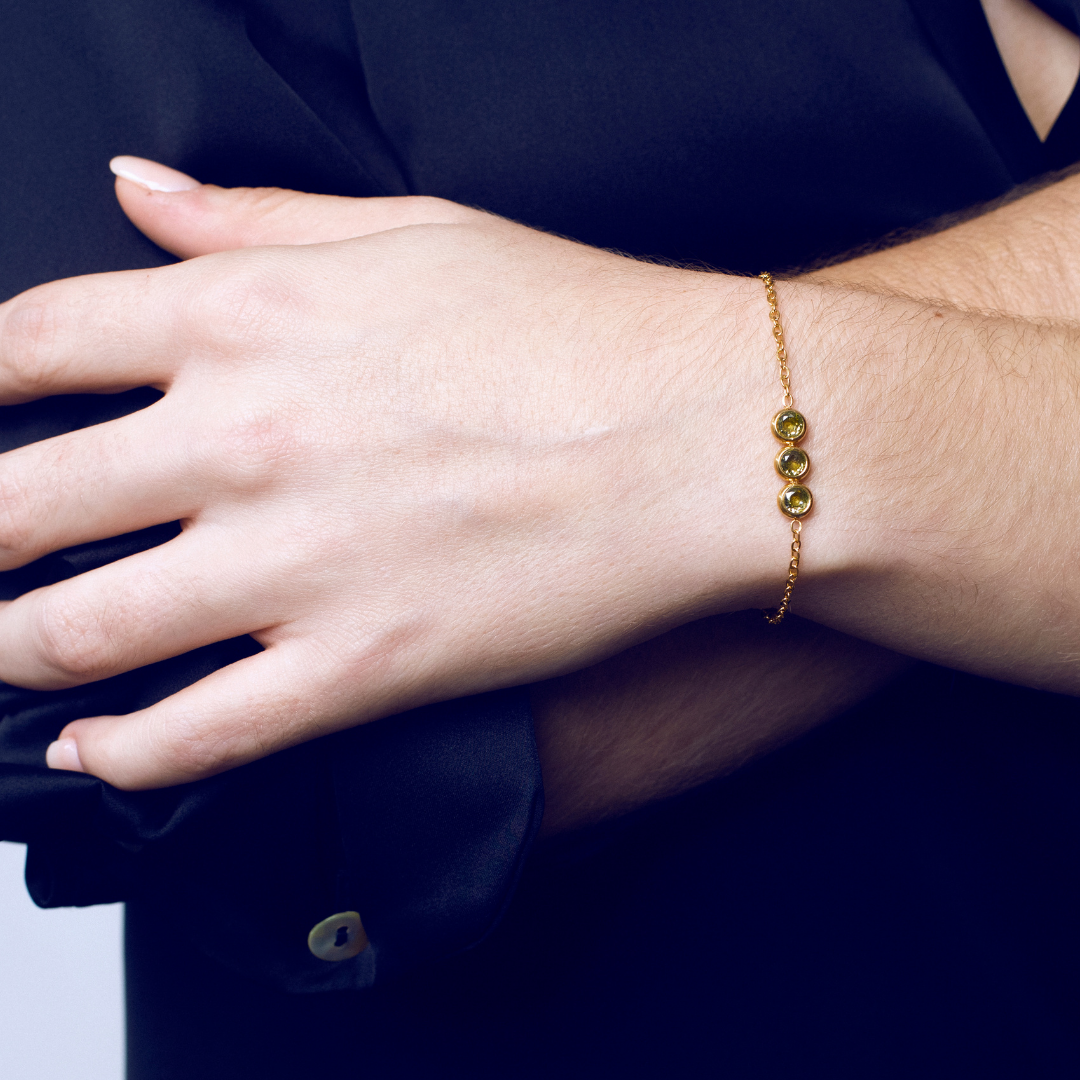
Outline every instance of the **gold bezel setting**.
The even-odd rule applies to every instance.
[[[772,429],[777,438],[786,443],[795,443],[802,439],[806,433],[807,425],[805,417],[799,412],[793,408],[787,407],[776,413],[772,420]],[[781,425],[784,425],[787,430],[782,429]]]
[[[798,519],[803,517],[812,509],[813,497],[808,487],[801,484],[792,483],[788,485],[779,492],[777,498],[779,508],[789,518]],[[791,505],[791,500],[795,500],[795,505]]]
[[[782,447],[776,455],[774,462],[777,473],[786,480],[793,481],[798,481],[808,473],[810,465],[810,460],[805,450],[790,443]],[[786,454],[800,462],[796,468],[785,467],[784,460]]]

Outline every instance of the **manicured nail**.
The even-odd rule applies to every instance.
[[[69,771],[84,772],[75,740],[71,738],[62,738],[50,744],[46,752],[46,762],[49,768]]]
[[[110,170],[117,176],[131,181],[150,191],[165,192],[176,192],[190,190],[201,186],[199,182],[187,175],[156,162],[131,156],[119,156],[112,159],[109,164]]]

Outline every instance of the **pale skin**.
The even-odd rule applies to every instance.
[[[222,252],[158,271],[107,275],[45,285],[0,307],[0,393],[7,402],[56,393],[159,384],[167,396],[142,414],[10,453],[0,460],[5,566],[17,566],[49,550],[179,517],[186,531],[173,543],[12,602],[0,612],[0,679],[41,689],[86,682],[237,633],[251,632],[268,648],[140,714],[76,721],[49,752],[54,767],[81,767],[129,789],[190,780],[317,735],[430,700],[566,673],[699,617],[775,603],[786,550],[766,421],[779,402],[761,283],[629,262],[436,200],[350,200],[196,187],[168,193],[120,179],[117,193],[130,217],[157,242],[185,257]],[[581,747],[572,701],[595,701],[604,673],[569,677],[570,694],[537,701],[553,827],[582,823],[719,773],[866,694],[903,665],[886,648],[1033,685],[1080,694],[1080,583],[1070,561],[1071,516],[1052,481],[1076,473],[1077,453],[1067,438],[1079,343],[1074,328],[1015,317],[1071,314],[1002,303],[1009,317],[970,314],[984,299],[957,294],[955,264],[983,242],[991,257],[1012,220],[1028,244],[1027,217],[1072,209],[1069,181],[900,256],[893,283],[888,252],[848,267],[863,285],[949,299],[942,305],[810,281],[780,285],[799,405],[810,418],[816,508],[808,523],[797,610],[833,631],[795,624],[788,632],[802,659],[828,671],[808,713],[747,736],[748,720],[766,710],[749,680],[728,724],[706,690],[683,725],[643,709],[653,748],[630,712],[609,774],[583,796],[552,746]],[[673,650],[670,636],[641,647],[657,661],[653,686],[732,686],[724,664],[776,666],[774,643],[712,622],[676,632],[739,651]],[[990,430],[1000,489],[981,484]],[[634,684],[608,679],[613,703]]]
[[[1005,67],[1028,117],[1040,140],[1045,140],[1059,113],[1070,95],[1080,73],[1080,40],[1029,0],[981,0],[983,9]]]

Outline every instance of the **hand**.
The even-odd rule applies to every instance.
[[[704,289],[719,307],[746,287],[615,257],[437,200],[343,200],[198,188],[164,194],[120,179],[117,192],[136,224],[183,256],[291,234],[289,224],[321,217],[336,237],[346,216],[354,240],[309,246],[230,251],[155,271],[105,275],[42,286],[2,306],[0,394],[7,403],[60,392],[111,391],[152,383],[166,395],[143,413],[5,454],[2,468],[4,567],[17,566],[58,548],[179,518],[185,530],[169,544],[17,599],[0,610],[0,679],[45,690],[94,680],[237,634],[251,633],[267,648],[140,713],[77,721],[50,750],[50,764],[86,769],[122,787],[158,786],[208,774],[317,735],[421,703],[573,669],[702,612],[702,603],[745,607],[753,591],[717,596],[715,567],[700,564],[701,501],[724,502],[701,476],[717,476],[711,342],[684,296]],[[753,566],[754,533],[732,523],[708,522],[716,547]],[[755,411],[734,401],[728,431],[734,445],[755,426]],[[723,471],[738,479],[752,471],[728,460]],[[395,227],[432,217],[441,224]]]
[[[681,791],[729,771],[795,737],[867,696],[911,663],[906,658],[793,617],[776,630],[755,611],[714,617],[678,628],[587,669],[534,685],[532,699],[545,788],[544,834],[586,825]],[[203,188],[200,207],[189,202],[150,200],[142,188],[120,183],[117,192],[130,216],[173,252],[187,256],[260,244],[311,243],[340,240],[378,225],[384,228],[428,222],[483,220],[486,215],[437,199],[366,200],[309,198],[282,191],[237,192]],[[779,681],[797,671],[804,689],[800,699],[777,711],[775,692]],[[177,178],[167,171],[160,176],[171,186]],[[137,163],[144,177],[148,163]]]

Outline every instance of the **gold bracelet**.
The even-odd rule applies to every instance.
[[[776,498],[781,512],[791,519],[792,545],[787,579],[779,608],[774,612],[764,612],[767,622],[775,626],[780,624],[789,610],[792,592],[798,576],[801,547],[802,518],[812,509],[813,498],[809,488],[799,482],[809,472],[810,462],[807,453],[796,445],[806,434],[807,426],[805,417],[793,407],[788,363],[773,277],[767,272],[758,275],[765,285],[782,386],[784,391],[783,408],[773,417],[771,425],[773,433],[784,444],[774,459],[776,471],[787,483]]]

